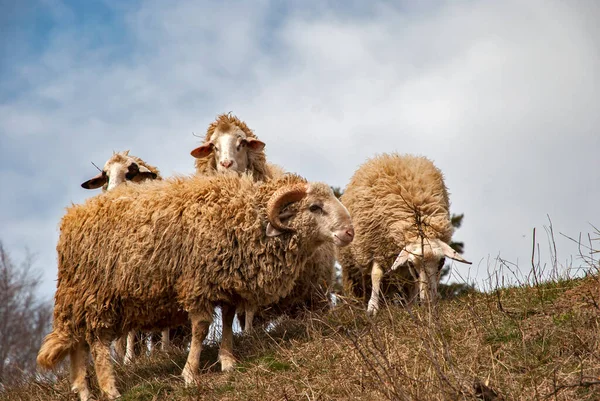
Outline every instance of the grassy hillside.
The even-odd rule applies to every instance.
[[[523,286],[486,293],[473,293],[451,301],[442,301],[434,311],[419,307],[407,309],[396,306],[382,309],[376,318],[368,318],[362,306],[343,300],[340,306],[326,314],[310,315],[298,320],[285,320],[273,331],[238,336],[234,344],[240,367],[233,373],[219,373],[216,344],[208,344],[203,354],[204,370],[195,388],[185,388],[179,375],[186,358],[183,353],[164,354],[138,360],[133,367],[117,367],[118,385],[126,400],[460,400],[484,399],[489,400],[600,400],[600,284],[596,275],[583,279],[548,282],[537,286]],[[0,400],[76,400],[76,396],[70,394],[68,380],[61,377],[55,384],[34,383],[0,394]],[[94,393],[99,394],[92,374]]]

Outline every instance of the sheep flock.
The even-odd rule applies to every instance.
[[[219,360],[223,372],[235,368],[233,337],[235,314],[244,331],[269,328],[282,315],[294,316],[305,310],[323,310],[331,307],[337,261],[342,267],[343,296],[361,299],[370,315],[376,314],[383,300],[396,300],[407,306],[415,302],[434,304],[437,298],[440,272],[446,258],[469,264],[449,246],[453,230],[450,219],[449,199],[442,173],[428,158],[394,153],[375,156],[358,168],[339,200],[327,184],[309,181],[267,161],[264,142],[241,120],[230,113],[219,115],[209,126],[200,145],[191,151],[196,174],[163,178],[157,169],[127,151],[112,154],[99,174],[80,185],[86,189],[102,188],[102,192],[89,198],[82,204],[70,205],[61,221],[58,245],[58,275],[52,330],[44,339],[36,360],[42,368],[51,369],[69,355],[71,388],[84,401],[94,398],[87,381],[88,358],[91,353],[100,390],[107,399],[119,399],[112,362],[111,344],[116,340],[115,353],[126,362],[132,361],[135,332],[162,332],[163,347],[169,343],[169,329],[191,327],[191,336],[181,344],[189,353],[181,375],[188,386],[199,373],[200,355],[217,307],[221,310],[222,330]]]

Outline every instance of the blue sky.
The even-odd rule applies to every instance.
[[[481,0],[407,2],[237,2],[157,1],[131,2],[42,0],[14,2],[1,1],[0,85],[0,239],[17,260],[27,247],[38,256],[36,266],[44,272],[43,294],[50,296],[55,287],[57,226],[65,207],[95,194],[78,186],[96,172],[90,160],[101,166],[113,151],[127,149],[160,168],[164,175],[192,173],[193,160],[188,153],[199,141],[191,132],[202,133],[218,113],[232,111],[247,122],[267,145],[267,157],[287,170],[343,188],[359,164],[378,153],[395,151],[428,155],[445,173],[454,212],[465,213],[464,225],[454,237],[466,243],[466,257],[475,263],[470,270],[458,265],[457,273],[482,281],[499,255],[528,271],[533,227],[541,233],[551,217],[556,232],[585,237],[598,222],[600,125],[600,5],[594,1],[531,0],[498,2]],[[579,266],[576,245],[558,236],[559,261],[565,266]],[[545,237],[539,234],[543,262],[549,260]]]

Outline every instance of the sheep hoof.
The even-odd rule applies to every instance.
[[[371,303],[369,303],[367,310],[367,314],[370,316],[376,316],[378,312],[379,307]]]
[[[110,400],[115,400],[121,398],[121,394],[115,389],[116,390],[113,390],[108,393],[107,394],[107,398]]]
[[[222,372],[227,372],[232,371],[235,367],[235,362],[236,362],[234,358],[230,356],[223,355],[218,359],[220,359],[221,367]]]
[[[77,386],[73,386],[70,390],[74,393],[78,393],[80,401],[90,401],[94,400],[88,388],[82,389],[80,390]]]
[[[186,387],[191,387],[196,385],[195,379],[193,374],[187,369],[187,365],[183,370],[182,375]]]

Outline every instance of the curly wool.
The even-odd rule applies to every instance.
[[[399,155],[395,153],[381,155],[369,160],[358,168],[340,199],[352,216],[356,234],[351,246],[339,250],[339,255],[343,270],[344,289],[359,297],[366,296],[364,289],[368,289],[369,283],[365,287],[372,263],[377,262],[385,269],[390,268],[398,254],[406,244],[416,242],[422,237],[441,240],[446,243],[450,242],[453,230],[449,216],[449,199],[442,173],[431,161],[424,157],[409,155]]]
[[[229,131],[234,127],[239,128],[247,138],[251,138],[258,139],[252,130],[243,121],[229,113],[218,115],[216,120],[209,125],[203,143],[216,140],[220,133]],[[248,151],[248,162],[247,171],[252,173],[256,181],[263,181],[272,177],[267,166],[265,153],[263,149],[260,151]],[[214,157],[195,158],[195,165],[196,173],[202,175],[213,175],[217,173],[217,167]],[[218,128],[219,132],[216,132]]]
[[[305,271],[300,277],[291,294],[283,299],[276,305],[271,306],[269,315],[284,314],[294,315],[296,310],[306,307],[312,309],[313,303],[320,305],[327,304],[327,291],[332,287],[336,254],[336,247],[332,244],[324,244],[316,250],[314,256],[308,261]],[[248,153],[249,161],[247,172],[252,175],[255,181],[262,181],[278,179],[284,175],[285,171],[280,166],[266,162],[266,156],[264,149],[259,151],[252,151]],[[208,127],[204,142],[216,139],[214,135],[217,128],[222,132],[230,130],[232,125],[239,127],[248,137],[259,139],[245,122],[230,114],[222,114]],[[208,176],[219,174],[214,157],[195,158],[196,174]],[[264,312],[259,310],[258,319],[267,319]]]
[[[175,178],[142,186],[124,186],[90,199],[83,204],[70,207],[61,222],[61,233],[57,248],[59,269],[54,315],[54,331],[64,337],[91,342],[98,333],[114,337],[130,330],[164,328],[184,323],[188,312],[212,313],[214,306],[221,302],[236,303],[242,301],[261,306],[275,302],[289,293],[318,242],[318,229],[302,221],[295,221],[297,231],[270,238],[266,237],[266,204],[275,191],[283,186],[307,182],[299,176],[287,175],[278,180],[258,185],[247,175],[224,174],[212,177]]]

